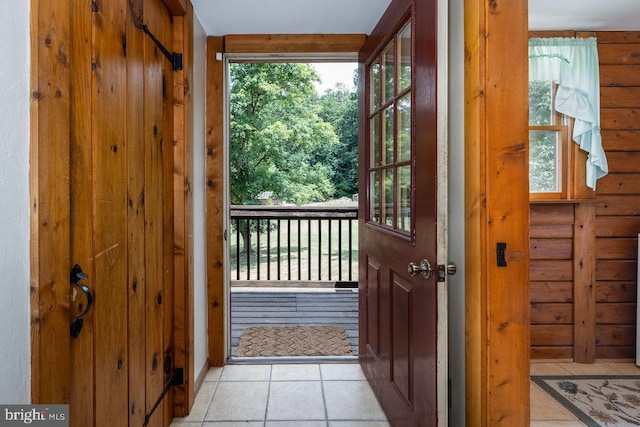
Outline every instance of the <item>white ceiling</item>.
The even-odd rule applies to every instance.
[[[208,35],[242,34],[349,33],[370,33],[391,0],[192,0],[196,14]],[[533,30],[640,30],[640,0],[529,0],[529,28]]]
[[[640,30],[640,0],[529,0],[529,28],[534,30]]]
[[[370,33],[373,28],[389,4],[391,0],[192,0],[195,12],[208,35],[243,34],[310,34],[325,33],[329,34],[350,33]]]

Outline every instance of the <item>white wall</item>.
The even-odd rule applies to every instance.
[[[465,426],[465,281],[464,234],[465,230],[464,197],[465,193],[464,184],[464,43],[463,0],[449,0],[449,145],[449,234],[448,238],[449,250],[449,261],[455,263],[458,269],[457,274],[449,277],[449,376],[452,384],[451,405],[449,416],[449,426],[454,427]]]
[[[196,379],[207,360],[208,345],[207,324],[206,262],[205,217],[205,155],[206,151],[205,138],[205,104],[206,82],[206,34],[198,18],[194,16],[194,70],[191,88],[194,105],[193,111],[194,147],[194,179],[193,188],[194,210],[194,303],[194,362]]]
[[[0,53],[0,151],[0,379],[0,403],[30,403],[30,318],[29,217],[29,65],[30,46],[29,41],[29,1],[0,0]]]

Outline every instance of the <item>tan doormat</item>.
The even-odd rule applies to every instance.
[[[241,334],[239,345],[236,352],[236,356],[241,357],[307,356],[352,356],[352,350],[345,329],[337,326],[297,326],[293,327],[249,327]]]

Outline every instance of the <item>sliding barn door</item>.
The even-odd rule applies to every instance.
[[[172,66],[153,41],[143,30],[144,24],[162,44],[172,45],[172,19],[161,0],[96,0],[72,2],[72,60],[75,61],[71,77],[71,145],[70,150],[71,262],[78,265],[87,277],[81,281],[93,294],[93,304],[83,319],[83,325],[76,338],[71,339],[72,364],[70,398],[71,426],[141,426],[174,369],[171,342],[173,296],[172,197],[173,187]],[[149,419],[148,426],[168,426],[171,404],[164,400]],[[72,316],[81,314],[87,306],[86,298],[77,286],[72,293]]]

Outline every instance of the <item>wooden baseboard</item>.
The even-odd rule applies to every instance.
[[[200,372],[195,380],[194,389],[194,396],[197,396],[197,394],[205,379],[208,372],[210,365],[208,357],[205,361],[205,362],[200,371]]]

